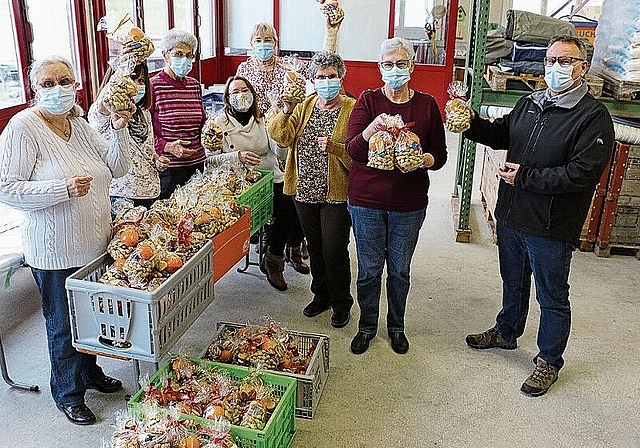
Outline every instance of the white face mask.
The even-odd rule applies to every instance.
[[[575,80],[572,76],[574,67],[573,65],[566,67],[561,66],[557,61],[551,66],[545,66],[545,74],[544,79],[549,89],[555,92],[562,92],[570,88],[574,84]]]
[[[73,85],[65,86],[57,85],[50,88],[42,88],[38,90],[37,95],[38,105],[42,107],[52,114],[57,115],[65,114],[71,110],[75,104],[76,96],[75,86]]]

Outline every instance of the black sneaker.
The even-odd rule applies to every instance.
[[[330,305],[329,304],[312,301],[303,309],[303,314],[307,317],[314,317],[330,309]]]
[[[471,334],[466,336],[466,343],[471,347],[477,349],[499,348],[509,350],[517,348],[517,341],[510,342],[506,341],[500,333],[494,328],[492,328],[482,333],[476,334]]]
[[[331,318],[331,323],[332,327],[337,328],[343,328],[349,323],[350,319],[350,313],[348,309],[343,311],[334,311]]]
[[[521,387],[521,391],[525,394],[534,397],[544,395],[553,384],[557,381],[558,375],[558,371],[555,367],[550,365],[544,360],[538,357],[537,359],[536,366],[532,374],[524,382]]]

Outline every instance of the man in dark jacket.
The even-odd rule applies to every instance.
[[[583,78],[588,69],[585,47],[578,38],[562,35],[550,39],[545,62],[545,80],[549,88],[534,92],[520,99],[509,114],[492,122],[475,117],[465,137],[497,149],[508,149],[506,165],[499,170],[500,182],[495,212],[501,275],[503,282],[502,308],[497,316],[495,326],[483,333],[467,335],[466,341],[469,346],[478,349],[498,348],[515,350],[518,338],[523,334],[528,314],[532,273],[536,287],[536,297],[541,309],[537,342],[539,351],[534,359],[535,369],[522,385],[521,392],[531,396],[542,396],[556,380],[564,363],[563,356],[568,341],[571,323],[568,280],[571,260],[597,183],[611,155],[614,141],[613,123],[605,106],[591,95]]]

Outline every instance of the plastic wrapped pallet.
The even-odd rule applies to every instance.
[[[601,13],[596,31],[596,38],[594,47],[593,68],[596,72],[620,81],[640,82],[640,0],[627,0],[623,2],[618,0],[604,0]]]

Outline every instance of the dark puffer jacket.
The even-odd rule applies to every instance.
[[[473,119],[471,127],[464,135],[468,138],[496,149],[508,149],[506,161],[521,164],[513,186],[500,181],[495,214],[497,220],[502,224],[518,230],[553,239],[576,244],[586,217],[595,187],[610,158],[614,142],[613,124],[606,107],[587,92],[587,88],[584,84],[576,90],[560,97],[555,104],[543,107],[544,91],[537,91],[520,99],[509,114],[492,122],[478,118]]]

